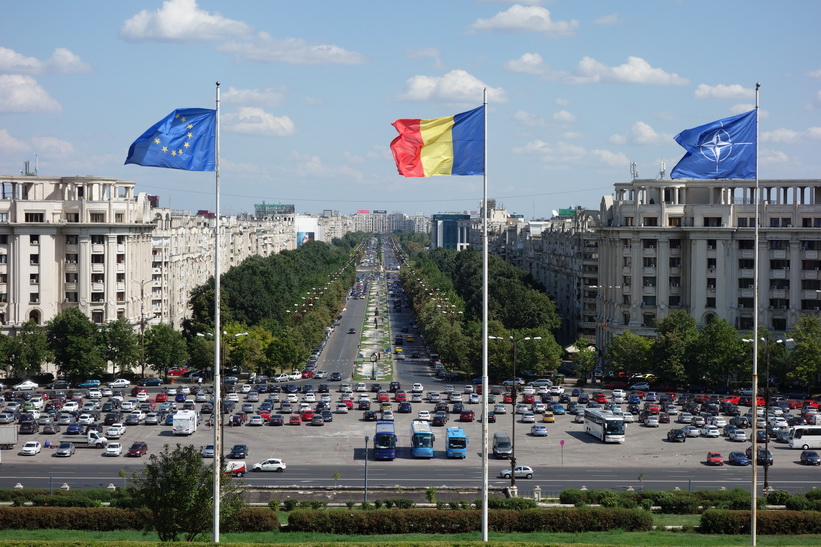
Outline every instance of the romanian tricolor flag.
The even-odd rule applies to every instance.
[[[485,159],[485,105],[475,109],[448,117],[432,119],[400,119],[393,123],[399,134],[391,143],[391,148],[399,173],[406,177],[426,177],[440,175],[483,175]]]

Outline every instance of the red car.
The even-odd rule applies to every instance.
[[[157,393],[155,396],[155,400],[158,404],[159,403],[167,402],[168,398],[167,394],[160,392],[162,393]]]
[[[605,394],[601,393],[597,393],[595,394],[594,394],[593,398],[596,403],[602,404],[607,403],[607,397]]]
[[[171,369],[168,371],[168,375],[173,376],[180,376],[189,370],[186,368],[177,368],[175,369]]]
[[[301,375],[302,379],[308,379],[313,378],[314,374],[315,373],[311,370],[302,370]]]
[[[531,404],[536,401],[535,400],[535,396],[531,394],[524,394],[522,397],[522,402],[527,404]]]
[[[301,414],[301,418],[303,422],[309,422],[313,419],[314,415],[314,411],[309,409],[305,409],[307,410],[303,410]]]
[[[128,451],[126,455],[133,457],[140,457],[147,453],[148,447],[146,442],[134,442]]]
[[[474,421],[475,417],[474,411],[472,410],[465,410],[461,412],[460,417],[460,421],[465,422],[470,422]]]
[[[509,404],[510,404],[514,401],[513,400],[512,394],[508,393],[505,393],[503,397],[503,402]]]
[[[378,402],[388,402],[390,401],[390,397],[388,392],[384,391],[380,391],[379,393],[378,391],[377,398]]]
[[[407,396],[405,392],[403,391],[397,391],[394,396],[394,400],[397,402],[406,402],[407,400]]]
[[[720,453],[716,452],[708,452],[706,460],[706,465],[717,466],[724,466],[724,461]]]
[[[301,425],[302,421],[300,416],[298,415],[291,415],[289,419],[289,424],[292,425]]]

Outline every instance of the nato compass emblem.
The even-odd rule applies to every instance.
[[[700,152],[704,158],[716,164],[716,169],[718,169],[718,164],[728,159],[732,156],[733,148],[737,146],[754,144],[750,142],[733,142],[731,134],[722,127],[718,129],[711,134],[707,134],[698,147]]]

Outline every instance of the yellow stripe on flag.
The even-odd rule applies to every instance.
[[[420,133],[425,144],[421,151],[421,162],[426,176],[439,175],[450,175],[452,171],[454,154],[453,148],[452,129],[454,122],[453,116],[442,118],[420,120]]]

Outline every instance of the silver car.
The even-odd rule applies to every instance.
[[[68,457],[72,456],[75,452],[75,445],[70,442],[62,442],[58,447],[55,452],[55,456],[60,457]]]

